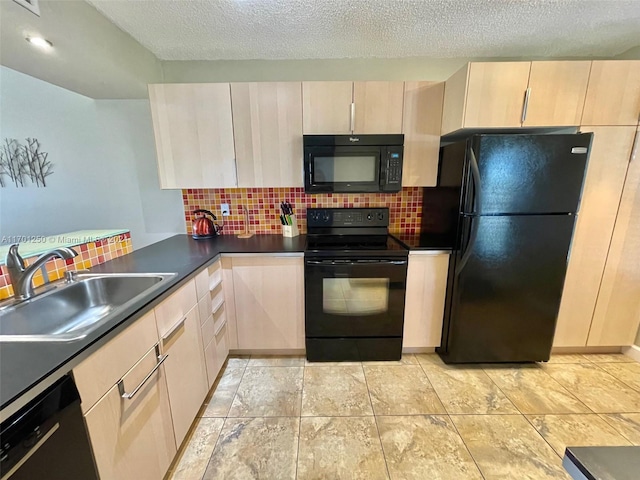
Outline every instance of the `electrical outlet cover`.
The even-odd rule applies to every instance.
[[[228,216],[230,215],[230,211],[229,204],[225,203],[224,203],[222,204],[221,205],[221,211],[223,216]]]

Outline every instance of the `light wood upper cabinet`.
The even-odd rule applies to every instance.
[[[638,131],[634,151],[628,170],[604,272],[587,345],[592,346],[616,346],[633,344],[640,321],[640,145],[640,133]]]
[[[574,233],[554,340],[554,346],[565,347],[586,346],[603,273],[611,240],[635,133],[635,127],[588,127],[580,130],[594,133],[580,208]]]
[[[480,63],[474,62],[466,65],[446,81],[445,94],[442,122],[442,135],[463,128],[476,128],[480,127],[499,128],[520,127],[525,93],[528,85],[531,62],[494,62]]]
[[[114,386],[84,415],[100,479],[139,479],[162,480],[176,452],[176,446],[172,424],[168,393],[162,366],[159,367],[130,400],[121,397],[118,385]],[[156,351],[153,347],[122,379],[125,391],[130,394],[157,365]]]
[[[239,349],[304,349],[304,270],[302,257],[250,256],[252,257],[234,257],[232,264],[237,330],[237,343]]]
[[[444,88],[444,82],[405,82],[403,121],[404,145],[403,171],[402,186],[436,186],[438,169],[440,140],[440,133]]]
[[[549,126],[576,126],[581,124],[582,113],[584,106],[588,80],[591,67],[591,61],[533,61],[531,65],[531,69],[528,87],[530,91],[523,123],[524,127]]]
[[[198,309],[194,306],[188,314],[161,338],[162,353],[169,356],[164,363],[164,368],[171,407],[176,444],[180,446],[208,391],[208,385],[204,354],[204,350],[202,344]]]
[[[334,82],[317,81],[317,82],[302,82],[303,110],[303,134],[351,134],[351,106],[353,98],[353,82],[348,81]]]
[[[231,91],[234,135],[239,187],[292,187],[303,186],[302,169],[302,84],[295,82],[262,82],[258,83],[231,83]]]
[[[160,183],[162,189],[232,187],[237,186],[230,88],[228,83],[211,84],[157,84],[149,85],[149,95],[156,145]]]
[[[409,256],[405,304],[403,348],[419,348],[439,346],[441,342],[442,328],[448,271],[449,254],[412,253]]]
[[[354,134],[398,134],[402,133],[404,82],[370,81],[365,82],[354,82],[353,88],[354,116]]]
[[[366,82],[302,82],[303,108],[303,134],[402,134],[404,82],[368,81]]]
[[[640,60],[609,60],[605,61],[593,61],[587,90],[582,120],[582,125],[637,125],[640,115]]]

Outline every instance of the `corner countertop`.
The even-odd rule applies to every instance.
[[[115,319],[100,327],[81,340],[68,342],[0,342],[0,420],[4,420],[31,399],[67,373],[93,352],[159,303],[202,268],[213,261],[220,254],[230,254],[303,253],[305,248],[306,235],[290,238],[286,238],[279,235],[256,235],[248,239],[239,239],[234,235],[223,235],[213,239],[195,240],[187,235],[177,235],[91,268],[92,273],[178,273],[175,277],[169,280],[162,289],[132,305]]]
[[[640,446],[612,446],[608,447],[567,447],[563,461],[563,465],[575,480],[637,480],[640,476]]]
[[[416,233],[418,234],[391,233],[391,235],[399,241],[402,245],[410,250],[434,250],[450,252],[452,249],[451,245],[453,240],[443,235],[426,234]]]

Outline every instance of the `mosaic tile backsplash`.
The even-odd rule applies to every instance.
[[[227,202],[230,206],[230,215],[224,217],[223,234],[241,234],[245,229],[243,206],[248,208],[250,223],[249,231],[258,234],[281,234],[280,211],[279,206],[281,201],[288,200],[292,205],[297,218],[300,233],[306,233],[306,211],[308,207],[321,208],[389,207],[390,211],[390,232],[418,233],[420,229],[423,191],[422,187],[408,187],[395,194],[306,194],[303,188],[291,187],[289,188],[244,188],[222,189],[192,189],[182,190],[187,232],[192,234],[193,211],[202,208],[212,211],[218,218],[218,224],[223,223],[219,205]]]
[[[57,258],[47,262],[44,268],[49,281],[53,281],[62,278],[66,270],[76,270],[87,269],[112,259],[133,252],[130,232],[124,233],[87,243],[71,246],[79,254],[72,259],[66,260]],[[11,297],[14,293],[9,277],[6,266],[0,266],[0,301]],[[45,282],[45,278],[41,269],[33,276],[34,286],[42,286]],[[25,263],[30,266],[39,256],[34,256],[25,259]]]

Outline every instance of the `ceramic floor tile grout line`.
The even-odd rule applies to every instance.
[[[385,454],[379,427],[377,417],[373,408],[373,403],[371,397],[371,392],[370,392],[364,368],[364,365],[361,365],[363,375],[365,379],[365,383],[367,390],[373,414],[374,421],[379,442],[385,464],[386,471],[388,479],[392,479],[390,473],[387,460],[387,455]]]
[[[473,461],[482,478],[486,480],[486,476],[480,467],[477,460],[474,456],[466,442],[464,438],[461,434],[458,428],[451,415],[447,414],[447,415],[456,432]]]

